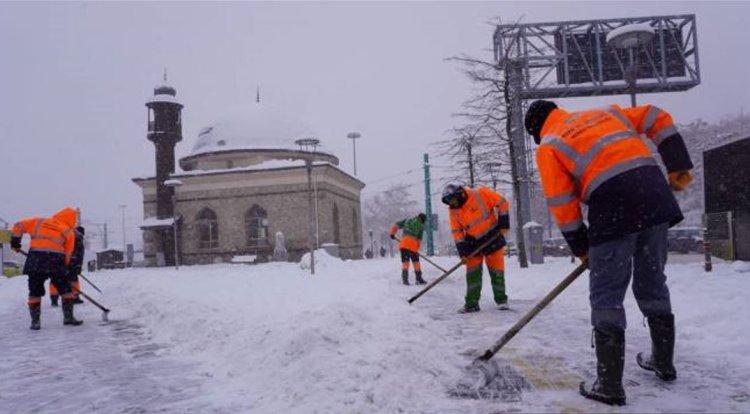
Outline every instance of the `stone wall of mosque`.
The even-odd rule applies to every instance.
[[[261,261],[271,260],[275,241],[275,234],[280,231],[284,234],[290,261],[298,261],[309,249],[310,229],[308,189],[306,182],[256,186],[248,181],[246,186],[226,185],[228,181],[242,179],[231,174],[211,178],[217,185],[203,187],[197,191],[190,191],[189,179],[178,193],[175,212],[181,218],[179,226],[179,246],[181,262],[185,264],[202,264],[232,261],[232,257],[254,255]],[[336,244],[342,258],[357,259],[362,257],[362,235],[359,190],[354,195],[350,189],[338,185],[334,175],[318,179],[316,195],[317,219],[317,245]],[[155,265],[156,250],[161,247],[156,232],[144,231],[144,255],[148,265]],[[144,199],[144,217],[155,215],[155,195],[145,194]],[[212,222],[210,236],[206,237],[206,222]]]

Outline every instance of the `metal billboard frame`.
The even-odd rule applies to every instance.
[[[630,24],[647,23],[657,32],[651,48],[644,48],[637,52],[641,56],[643,69],[635,87],[636,93],[651,93],[687,90],[700,84],[700,77],[696,22],[694,14],[683,15],[638,17],[626,18],[497,25],[493,38],[495,61],[502,66],[510,61],[523,66],[523,85],[521,95],[523,99],[535,99],[625,94],[631,92],[624,76],[629,62],[624,57],[628,52],[619,51],[599,40],[612,30]],[[583,62],[590,81],[586,83],[571,83],[571,55]],[[616,60],[624,78],[617,80],[604,80],[605,59]],[[583,34],[594,34],[588,57],[578,39]],[[684,76],[668,76],[675,63],[684,66]],[[679,52],[679,62],[668,61],[675,56],[668,56],[668,50]],[[551,73],[564,81],[556,82],[550,78]],[[569,42],[576,50],[568,50]],[[679,39],[674,33],[680,33]]]

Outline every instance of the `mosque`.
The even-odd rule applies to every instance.
[[[278,108],[271,107],[259,99],[239,112],[226,114],[201,130],[191,153],[179,160],[180,172],[175,169],[175,145],[182,140],[181,113],[183,106],[178,100],[176,89],[165,84],[156,87],[146,103],[148,110],[147,138],[154,143],[156,156],[156,176],[132,179],[142,190],[144,219],[142,223],[144,259],[148,267],[181,264],[199,264],[244,261],[264,262],[272,259],[278,233],[282,233],[289,260],[297,260],[314,245],[347,259],[362,258],[361,191],[365,184],[338,168],[339,158],[319,146],[316,134],[306,125]]]

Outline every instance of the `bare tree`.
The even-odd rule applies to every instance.
[[[510,89],[508,75],[508,59],[499,59],[502,64],[466,55],[462,55],[448,59],[459,64],[462,71],[472,83],[474,90],[473,96],[462,104],[462,111],[454,115],[463,121],[464,126],[455,129],[461,131],[474,131],[476,136],[488,137],[485,139],[474,139],[472,166],[484,174],[490,174],[493,181],[512,186],[516,228],[515,236],[521,267],[528,267],[525,251],[525,243],[521,227],[523,223],[520,210],[520,187],[521,179],[518,170],[519,155],[511,137]],[[508,56],[515,45],[511,41],[503,52]],[[452,148],[467,148],[459,138]],[[455,162],[458,150],[448,154]]]

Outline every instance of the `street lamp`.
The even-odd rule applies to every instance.
[[[128,207],[124,204],[119,204],[121,205],[118,205],[121,210],[122,228],[123,249],[123,253],[126,247],[126,239],[125,218],[125,208]]]
[[[606,37],[606,41],[609,46],[617,50],[624,50],[628,51],[629,57],[629,64],[624,75],[631,97],[631,106],[636,107],[636,86],[638,71],[638,53],[641,46],[651,43],[655,33],[653,27],[646,23],[640,23],[621,26],[609,32]]]
[[[303,138],[301,139],[295,140],[295,144],[299,145],[301,151],[309,152],[311,154],[304,157],[306,165],[308,181],[308,196],[309,212],[310,232],[309,236],[310,252],[310,262],[311,274],[315,274],[314,258],[315,240],[315,218],[313,217],[314,211],[312,181],[312,164],[316,148],[319,144],[320,140],[313,138]]]
[[[354,171],[354,175],[357,176],[356,152],[356,140],[360,138],[361,137],[360,133],[356,132],[352,132],[347,135],[348,138],[352,140],[353,146],[353,157]]]
[[[164,185],[168,187],[172,188],[172,199],[173,221],[172,225],[173,229],[174,247],[174,251],[175,269],[179,271],[179,263],[178,240],[177,220],[176,207],[176,189],[183,184],[180,180],[174,179],[169,179],[164,181]]]

